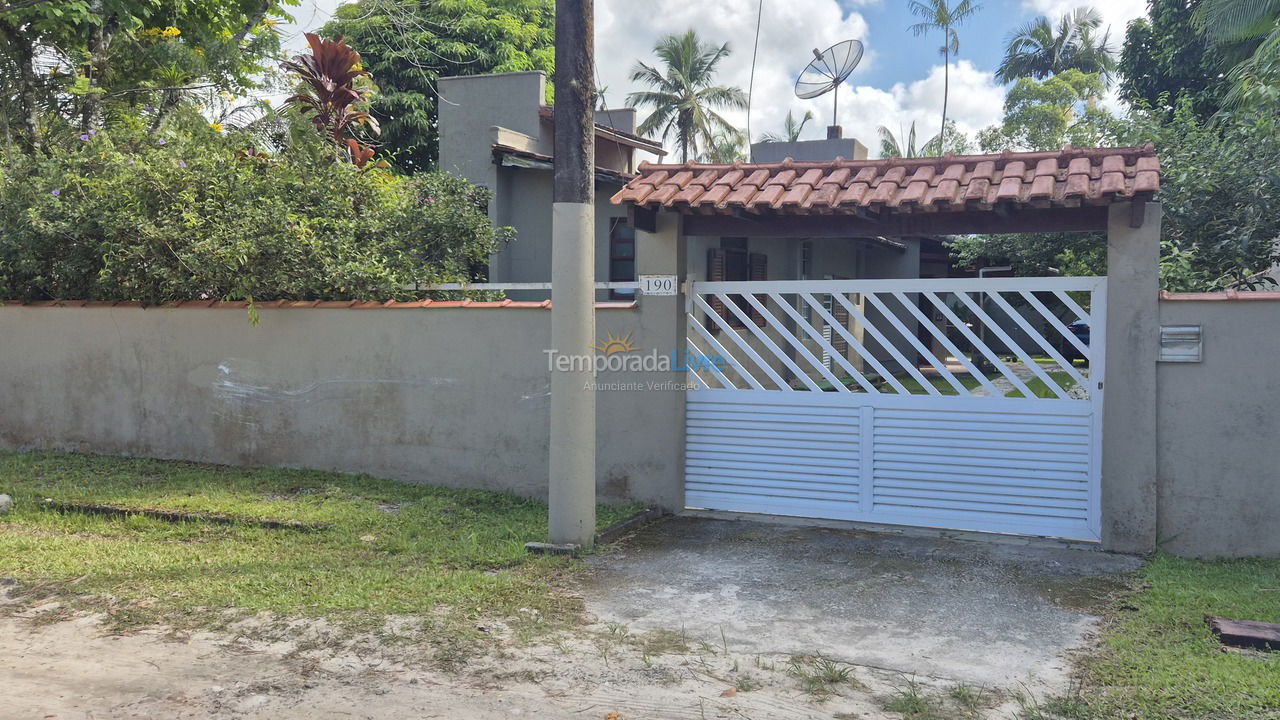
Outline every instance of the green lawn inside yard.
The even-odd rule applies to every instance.
[[[894,376],[911,395],[926,395],[927,391],[921,383],[906,373],[902,373]],[[1058,397],[1040,378],[1032,378],[1024,382],[1036,397],[1053,399]],[[926,375],[926,379],[944,396],[958,396],[958,391],[946,379],[937,375]],[[1045,370],[1046,374],[1063,389],[1068,391],[1077,384],[1067,371],[1060,370]],[[979,380],[967,373],[955,373],[956,380],[967,390],[972,390],[981,386]],[[862,388],[851,375],[840,378],[842,383],[852,391],[863,392]],[[896,392],[892,385],[882,379],[875,379],[875,386],[883,392],[890,393]],[[815,381],[821,391],[831,391],[835,389],[831,381]],[[1014,389],[1006,392],[1005,397],[1020,398],[1024,396],[1020,390]],[[797,389],[802,390],[808,388],[796,381]]]
[[[6,607],[32,606],[46,599],[60,600],[62,607],[105,611],[119,624],[211,625],[232,614],[269,613],[277,617],[323,617],[343,624],[376,626],[390,616],[425,616],[445,624],[453,620],[526,615],[549,619],[572,619],[581,605],[556,583],[574,564],[566,559],[530,556],[523,547],[527,541],[546,540],[546,504],[493,492],[448,489],[338,473],[282,469],[247,469],[179,462],[54,453],[0,453],[0,491],[16,498],[15,510],[0,518],[0,577],[17,583],[9,593],[20,600]],[[115,517],[52,510],[44,499],[128,508],[207,513],[241,519],[290,521],[327,526],[317,530],[269,529],[243,521],[221,524],[199,520],[163,520],[137,514]],[[600,507],[600,527],[620,520],[638,508]]]
[[[1082,661],[1083,686],[1077,697],[1047,701],[1042,714],[1027,714],[1032,718],[1158,720],[1256,720],[1280,717],[1280,652],[1225,651],[1205,622],[1205,614],[1280,623],[1280,559],[1198,561],[1159,555],[1140,572],[1138,591],[1121,601],[1107,622],[1098,650]]]

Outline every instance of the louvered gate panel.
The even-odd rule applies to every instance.
[[[1033,407],[1012,407],[999,412],[959,410],[883,408],[876,411],[873,436],[874,468],[873,513],[886,522],[910,522],[956,528],[1088,538],[1089,534],[1092,423],[1084,403],[1083,413],[1069,406],[1052,413],[1037,402]]]
[[[781,403],[775,398],[709,392],[710,397],[691,397],[687,403],[686,494],[688,504],[723,510],[802,516],[851,518],[857,513],[859,496],[860,425],[858,408],[799,402]]]
[[[686,504],[696,508],[1095,540],[1100,539],[1101,429],[1104,363],[1105,278],[981,279],[717,282],[695,283],[687,299],[689,354],[707,359],[688,374],[692,389],[687,394]],[[848,330],[851,319],[862,334]]]

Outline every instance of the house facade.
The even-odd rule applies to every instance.
[[[541,71],[442,78],[439,85],[440,168],[494,192],[489,212],[494,225],[514,227],[517,239],[490,257],[488,280],[493,283],[548,282],[551,276],[551,220],[554,130],[545,76]],[[951,273],[946,251],[936,239],[927,237],[879,238],[831,238],[691,236],[685,248],[687,273],[704,280],[827,279],[943,277]],[[635,108],[601,110],[596,113],[596,281],[635,281],[635,227],[626,208],[608,200],[640,171],[643,157],[661,157],[666,153],[658,141],[637,136]],[[808,141],[755,143],[751,149],[754,162],[866,160],[867,148],[852,137]],[[545,299],[546,291],[508,291],[513,300]],[[631,290],[602,291],[598,299],[631,299]]]
[[[441,78],[439,85],[440,168],[493,192],[489,212],[494,225],[515,228],[516,239],[489,257],[489,283],[549,282],[551,278],[551,223],[554,129],[551,108],[547,102],[547,81],[542,71]],[[660,143],[635,135],[636,113],[632,108],[599,111],[596,115],[596,248],[596,279],[601,282],[635,280],[635,238],[626,209],[611,204],[608,199],[636,174],[638,150],[660,157],[664,152]],[[546,299],[547,291],[511,291],[507,294],[515,300]],[[600,299],[630,299],[630,291],[602,292]]]

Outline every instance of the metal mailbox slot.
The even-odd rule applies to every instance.
[[[1177,326],[1162,326],[1160,330],[1160,350],[1159,361],[1164,362],[1197,363],[1202,361],[1202,330],[1200,325],[1181,325]]]

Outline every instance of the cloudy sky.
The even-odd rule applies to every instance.
[[[936,134],[942,102],[943,71],[939,34],[917,39],[907,28],[915,21],[907,10],[908,0],[764,0],[751,115],[752,136],[779,130],[788,111],[812,110],[817,120],[805,129],[804,138],[822,138],[833,114],[830,96],[806,101],[794,98],[793,83],[816,49],[823,49],[844,39],[859,39],[867,46],[864,60],[840,92],[839,118],[847,137],[855,137],[875,150],[876,128],[882,124],[896,131],[916,120],[921,136]],[[729,44],[733,54],[722,64],[720,82],[748,88],[759,0],[596,0],[596,60],[608,103],[622,106],[626,93],[635,89],[626,77],[637,59],[652,61],[652,47],[659,37],[693,28],[707,41]],[[1043,13],[1055,17],[1080,5],[1093,5],[1101,11],[1118,48],[1128,21],[1145,13],[1146,0],[987,0],[978,14],[960,27],[960,56],[952,59],[949,116],[969,135],[999,120],[1005,89],[992,76],[1002,56],[1004,39],[1014,28]],[[290,47],[303,47],[300,31],[321,26],[341,0],[306,0],[294,12],[296,24],[282,27]],[[739,127],[746,127],[746,112],[727,113]]]

